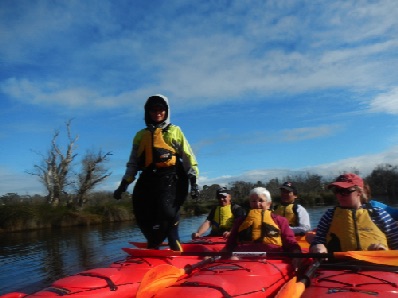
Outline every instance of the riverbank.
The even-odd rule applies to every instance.
[[[88,206],[82,209],[78,209],[70,206],[52,206],[46,203],[38,203],[34,204],[24,203],[20,203],[0,206],[0,232],[19,232],[40,229],[57,228],[64,227],[97,225],[106,223],[127,222],[135,223],[135,218],[132,211],[131,200],[126,199],[118,201],[113,200],[99,204]],[[207,213],[216,202],[195,202],[191,200],[185,203],[181,210],[181,216],[186,217],[203,214]]]
[[[134,217],[131,208],[130,204],[109,204],[89,207],[80,210],[64,206],[52,206],[44,204],[17,204],[0,206],[0,232],[17,232],[40,229],[65,227],[76,226],[88,226],[106,223],[130,221],[134,221]]]

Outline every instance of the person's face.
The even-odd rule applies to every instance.
[[[337,198],[339,203],[339,206],[343,207],[354,208],[359,208],[361,205],[361,192],[354,187],[345,188],[335,187],[334,186],[333,191]]]
[[[279,190],[281,190],[281,201],[284,203],[293,203],[296,197],[293,192],[283,188]]]
[[[231,204],[231,196],[230,194],[224,195],[221,194],[217,196],[219,203],[220,206],[226,206]]]
[[[154,106],[149,109],[149,113],[152,121],[156,123],[164,122],[166,114],[166,110],[163,106],[159,106],[157,105],[155,106]]]
[[[251,209],[261,209],[266,210],[270,208],[271,203],[269,202],[267,202],[265,195],[252,194],[249,199]]]

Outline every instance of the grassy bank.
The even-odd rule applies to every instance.
[[[132,210],[131,199],[124,199],[119,201],[111,200],[106,202],[88,206],[80,209],[64,206],[52,206],[47,203],[29,203],[25,202],[9,204],[0,206],[0,232],[15,232],[38,229],[47,228],[73,226],[85,226],[113,222],[134,221],[135,219]],[[209,201],[203,202],[196,202],[189,199],[181,209],[181,216],[186,217],[207,213],[216,202]]]
[[[117,201],[112,198],[110,193],[102,196],[99,195],[89,201],[89,203],[84,208],[77,208],[73,206],[52,206],[43,200],[10,201],[0,206],[0,232],[14,232],[46,228],[73,226],[85,226],[112,222],[135,221],[132,209],[131,198],[127,195],[121,200]],[[187,199],[181,209],[181,217],[187,217],[194,216],[208,213],[212,207],[218,203],[214,196],[214,191],[205,199],[197,200]],[[317,199],[321,198],[322,202],[328,202],[334,199],[332,194],[328,194],[321,197],[318,195],[305,195],[301,196],[300,203],[306,205],[311,205],[315,204]],[[234,202],[248,209],[248,203],[247,198],[243,197],[238,199],[236,195]],[[276,195],[275,204],[280,200]],[[311,201],[313,204],[307,204]]]

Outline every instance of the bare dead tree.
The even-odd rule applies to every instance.
[[[108,172],[108,168],[103,164],[108,160],[108,156],[113,155],[109,152],[104,154],[100,149],[96,154],[92,151],[88,151],[82,160],[82,168],[80,174],[78,174],[78,178],[77,185],[78,186],[77,193],[78,206],[81,207],[87,202],[89,192],[94,189],[95,186],[104,180],[111,175],[111,172]]]
[[[65,154],[61,149],[57,142],[60,134],[58,130],[55,131],[52,139],[50,148],[46,155],[37,153],[43,157],[40,164],[35,164],[33,172],[27,171],[28,174],[38,176],[40,180],[48,192],[47,199],[48,202],[54,205],[58,204],[65,193],[66,193],[65,188],[72,184],[69,180],[69,171],[73,161],[78,154],[74,154],[75,144],[78,139],[78,136],[72,137],[71,130],[71,119],[66,122],[68,142]]]

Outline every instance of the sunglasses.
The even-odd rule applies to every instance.
[[[333,191],[334,194],[339,194],[343,196],[347,196],[356,191],[356,189],[339,188],[334,188]]]

